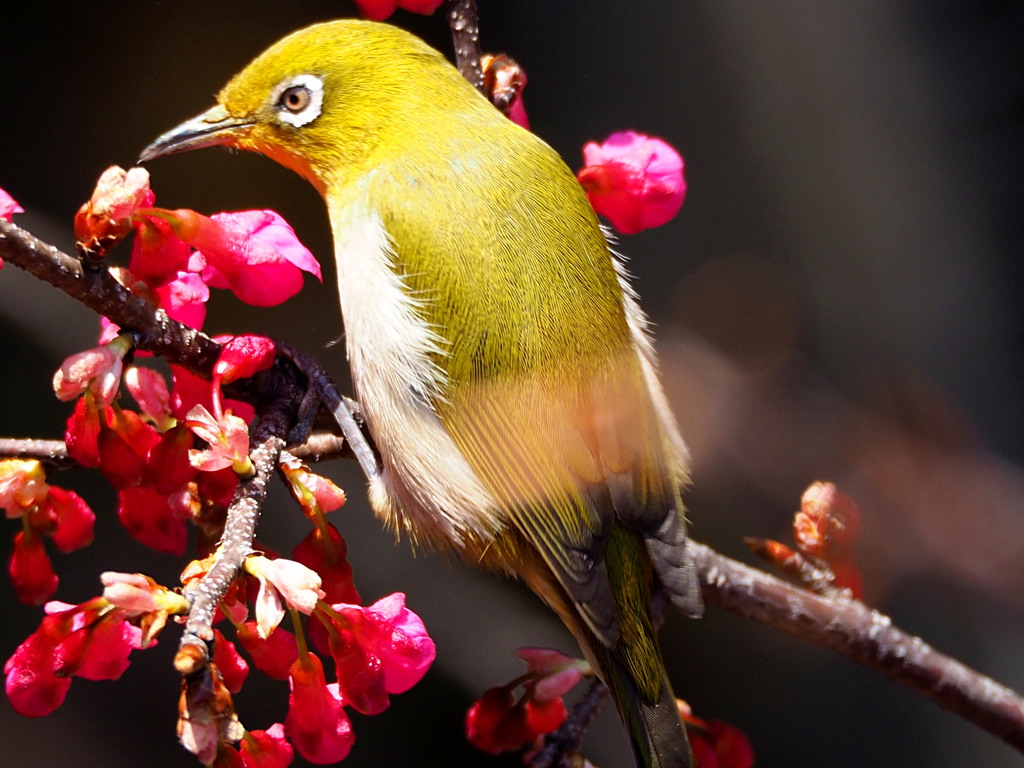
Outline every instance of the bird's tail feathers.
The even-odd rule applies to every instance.
[[[685,730],[671,685],[663,669],[659,698],[654,702],[639,690],[633,677],[625,665],[614,653],[607,653],[602,660],[602,675],[606,684],[611,688],[620,716],[628,730],[637,764],[643,768],[693,768],[694,762]]]

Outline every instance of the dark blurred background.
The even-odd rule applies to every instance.
[[[745,534],[788,539],[790,518],[807,483],[831,479],[860,502],[864,529],[858,552],[868,600],[910,631],[1017,690],[1024,689],[1024,435],[1021,231],[1024,5],[964,0],[615,2],[481,1],[484,48],[517,57],[530,76],[525,101],[535,130],[578,168],[583,143],[627,127],[663,137],[683,152],[690,192],[680,217],[662,229],[621,240],[656,330],[667,388],[693,453],[695,482],[688,497],[695,537],[746,561]],[[108,164],[130,165],[150,139],[207,107],[227,78],[282,34],[312,22],[355,13],[351,2],[42,3],[3,19],[0,48],[0,184],[28,210],[18,223],[69,250],[71,217]],[[843,659],[713,608],[701,623],[672,617],[663,638],[676,690],[703,716],[724,718],[745,729],[763,766],[1019,766],[1020,755],[976,728]],[[349,461],[325,469],[348,489],[351,503],[332,517],[348,539],[359,588],[367,601],[403,589],[438,641],[439,659],[424,682],[378,717],[355,717],[357,740],[348,765],[516,765],[471,751],[462,740],[463,711],[483,689],[519,674],[512,651],[529,644],[574,648],[556,620],[520,587],[394,547],[366,507],[361,477]],[[255,311],[217,292],[206,328],[212,332],[263,331],[316,353],[345,381],[327,220],[320,199],[303,181],[262,158],[210,151],[158,161],[150,167],[159,204],[205,211],[273,207],[283,214],[325,264],[325,280],[279,308]],[[48,719],[25,720],[0,701],[0,741],[6,766],[192,766],[173,736],[178,681],[169,663],[177,637],[173,628],[116,683],[74,682],[66,704]],[[95,342],[96,319],[55,291],[9,266],[0,273],[0,435],[57,437],[69,410],[50,395],[49,378],[64,357]],[[60,478],[86,495],[100,518],[96,545],[57,560],[60,599],[75,603],[96,594],[101,569],[142,570],[173,584],[182,563],[143,549],[118,529],[112,493],[87,472]],[[235,702],[247,727],[264,728],[285,715],[287,686],[252,677]],[[260,536],[285,551],[304,535],[304,520],[276,488]],[[5,659],[38,623],[40,611],[18,605],[4,580],[0,653]],[[629,764],[624,736],[609,713],[592,732],[587,753],[604,768]],[[443,20],[399,13],[392,20],[451,50]],[[10,522],[0,545],[5,559],[17,524]]]

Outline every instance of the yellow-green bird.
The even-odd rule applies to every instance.
[[[211,109],[160,137],[143,154],[142,160],[217,144],[262,153],[307,178],[324,196],[331,220],[348,360],[370,434],[380,453],[381,471],[368,491],[377,516],[417,545],[458,552],[467,562],[520,577],[562,618],[611,692],[631,737],[638,764],[663,768],[692,765],[691,755],[658,647],[650,611],[652,592],[662,590],[689,614],[699,614],[701,602],[694,571],[684,551],[685,525],[681,491],[688,480],[688,456],[659,383],[647,322],[587,198],[570,169],[548,145],[504,117],[437,52],[416,37],[391,25],[344,19],[299,30],[270,47],[229,82]]]

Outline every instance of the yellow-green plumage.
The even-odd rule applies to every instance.
[[[371,22],[340,21],[301,30],[270,48],[226,85],[212,110],[156,141],[148,157],[217,143],[262,152],[307,177],[325,196],[334,232],[341,304],[354,382],[382,461],[382,476],[371,485],[371,501],[380,517],[419,545],[456,550],[470,562],[521,577],[560,614],[611,689],[643,766],[689,766],[689,753],[651,625],[650,602],[656,583],[692,614],[700,602],[685,553],[681,489],[687,480],[686,455],[658,384],[644,322],[585,195],[565,163],[545,143],[505,119],[436,52],[405,31]]]

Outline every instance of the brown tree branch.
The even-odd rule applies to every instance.
[[[475,0],[445,0],[445,11],[451,28],[456,59],[456,65],[463,77],[479,90],[483,92],[484,78],[481,66],[481,57],[482,53],[479,41],[479,19]]]
[[[58,468],[69,468],[79,466],[68,455],[65,443],[60,440],[51,440],[27,438],[0,438],[0,458],[12,458],[35,459]]]
[[[765,625],[830,649],[916,692],[1000,738],[1020,751],[1024,751],[1024,701],[1017,693],[934,649],[923,641],[893,626],[890,618],[856,600],[822,597],[719,554],[705,545],[690,541],[688,547],[695,561],[706,600]]]
[[[193,675],[210,659],[209,645],[213,639],[212,623],[217,607],[238,574],[246,557],[253,553],[253,544],[260,515],[267,493],[267,488],[286,443],[285,436],[294,424],[298,398],[297,393],[284,381],[282,395],[259,410],[259,421],[254,432],[250,459],[255,470],[252,477],[242,480],[228,509],[223,533],[213,557],[213,564],[202,578],[186,587],[183,594],[193,602],[180,640],[176,665],[182,674]]]

